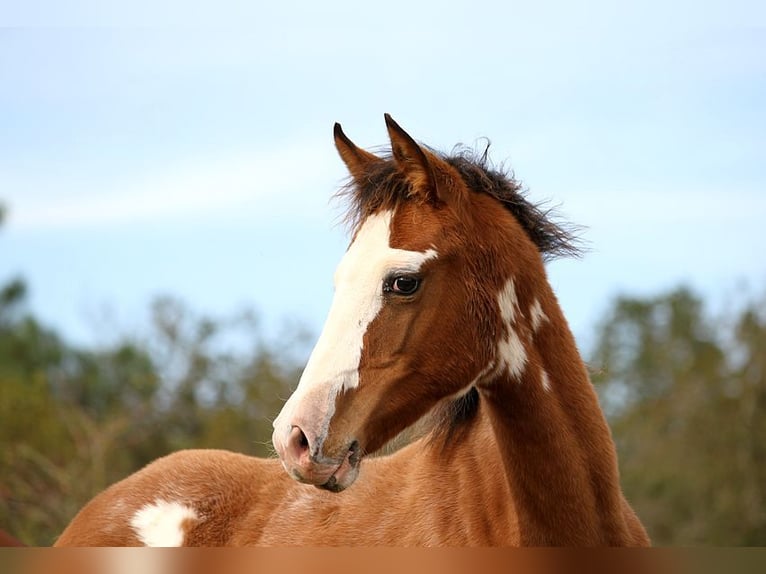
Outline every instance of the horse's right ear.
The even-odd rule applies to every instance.
[[[356,146],[344,133],[339,123],[335,123],[334,128],[334,136],[335,144],[341,158],[347,167],[352,177],[356,180],[360,179],[363,175],[369,171],[370,166],[384,161],[375,155]]]
[[[430,200],[439,200],[439,195],[433,166],[439,161],[430,153],[417,144],[414,139],[397,124],[389,114],[384,114],[385,120],[391,143],[392,154],[399,169],[403,172],[411,187],[411,195],[419,195]]]

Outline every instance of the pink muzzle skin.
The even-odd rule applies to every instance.
[[[336,492],[343,490],[354,481],[358,473],[358,467],[361,458],[357,442],[352,444],[341,461],[329,459],[321,460],[317,453],[311,454],[310,442],[300,427],[292,426],[286,440],[282,441],[275,431],[273,438],[273,444],[279,456],[283,466],[290,476],[298,481]]]

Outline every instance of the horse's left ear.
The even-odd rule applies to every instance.
[[[409,182],[413,194],[423,195],[428,200],[435,201],[439,199],[433,163],[439,160],[416,143],[414,139],[408,134],[393,120],[389,114],[384,114],[385,120],[390,138],[393,157]]]
[[[334,137],[336,148],[341,158],[347,167],[352,177],[356,180],[361,179],[368,171],[372,165],[384,161],[375,155],[356,146],[344,133],[339,123],[335,123],[334,128]]]

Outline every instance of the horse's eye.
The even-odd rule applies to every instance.
[[[416,292],[420,285],[420,281],[418,278],[410,276],[396,276],[387,282],[385,291],[401,295],[411,295]]]

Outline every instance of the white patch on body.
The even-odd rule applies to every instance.
[[[541,305],[538,299],[535,299],[530,307],[529,311],[531,323],[531,328],[533,333],[536,332],[542,323],[548,320],[547,316],[545,314],[542,310]]]
[[[500,371],[507,370],[511,376],[519,378],[524,370],[527,360],[526,350],[514,327],[518,308],[518,302],[514,286],[513,279],[509,279],[498,296],[498,303],[503,321],[506,328],[506,333],[500,340],[498,344],[498,367]]]
[[[192,508],[178,502],[159,500],[144,506],[135,513],[130,523],[138,538],[145,546],[154,547],[178,547],[184,544],[185,532],[183,526],[186,521],[198,519],[198,515]]]
[[[436,257],[437,253],[433,248],[422,252],[390,248],[390,226],[393,212],[387,211],[369,216],[359,229],[354,240],[340,262],[335,274],[335,294],[322,333],[314,348],[296,389],[274,422],[275,440],[286,439],[294,423],[311,424],[312,428],[302,430],[317,437],[324,437],[335,407],[335,397],[342,391],[355,388],[359,383],[358,369],[363,347],[363,339],[369,325],[378,314],[383,304],[383,283],[385,278],[394,273],[416,274],[425,262]],[[309,413],[311,422],[303,419],[301,413]],[[312,451],[317,452],[321,444],[312,445]]]

